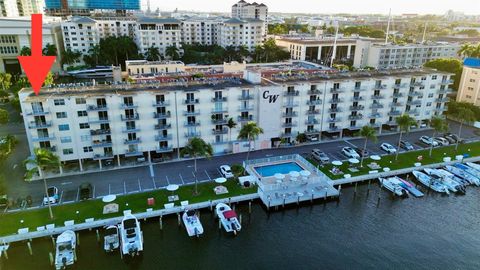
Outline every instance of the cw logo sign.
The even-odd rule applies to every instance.
[[[269,91],[264,91],[263,94],[263,99],[268,99],[269,103],[275,103],[279,96],[280,95],[275,95],[269,94]]]

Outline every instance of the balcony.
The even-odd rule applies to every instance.
[[[197,121],[195,122],[191,121],[193,122],[184,122],[184,126],[189,127],[195,126],[199,126],[200,124],[201,123]]]
[[[283,104],[283,107],[295,107],[299,106],[299,103],[297,102],[287,102]]]
[[[340,122],[341,120],[341,118],[339,117],[335,117],[337,118],[331,118],[327,119],[327,122],[330,123]]]
[[[320,105],[322,104],[322,100],[318,99],[314,100],[309,100],[305,103],[310,106]]]
[[[251,100],[253,99],[253,95],[240,95],[238,99],[239,100],[243,101],[246,100]]]
[[[310,95],[321,95],[322,93],[323,92],[317,89],[313,89],[315,90],[311,90],[307,91],[307,94]]]
[[[212,124],[219,125],[227,124],[228,120],[227,118],[223,118],[219,119],[213,119],[211,120]]]
[[[32,121],[28,124],[28,128],[31,129],[48,128],[52,126],[52,122],[50,121],[42,122],[38,122]]]
[[[398,89],[401,88],[407,87],[409,85],[406,83],[396,83],[395,85],[394,83],[394,88]]]
[[[348,118],[350,120],[358,120],[363,119],[363,115],[359,114],[360,115],[349,115]]]
[[[299,95],[299,91],[287,91],[282,94],[285,96],[297,96]]]
[[[172,135],[170,134],[166,135],[156,135],[155,137],[155,141],[167,141],[172,139]]]
[[[327,132],[338,132],[339,131],[339,127],[335,126],[331,127],[329,127],[327,128]]]
[[[166,111],[168,112],[154,112],[154,119],[163,119],[170,118],[171,116],[171,115],[170,111]]]
[[[412,87],[424,87],[424,84],[421,82],[411,82],[410,85]]]
[[[47,110],[32,110],[34,111],[27,112],[26,115],[31,116],[42,116],[50,114],[51,113]]]
[[[320,130],[314,129],[308,129],[310,130],[306,130],[305,133],[307,135],[311,135],[320,133]]]
[[[187,132],[189,133],[185,133],[185,137],[188,138],[200,137],[201,135],[201,133],[199,132]]]
[[[330,99],[329,102],[331,104],[335,104],[344,102],[343,101],[343,99],[339,98],[335,98],[337,99]]]
[[[187,116],[193,116],[200,115],[200,111],[198,110],[194,110],[196,111],[184,111],[184,115]]]
[[[128,138],[130,139],[126,139],[124,140],[124,144],[137,144],[141,142],[141,139],[139,138]]]
[[[454,81],[450,79],[451,80],[442,80],[441,83],[443,85],[449,85],[454,83]]]
[[[374,119],[381,118],[382,116],[382,114],[378,113],[373,113],[369,115],[369,118]]]
[[[153,107],[162,107],[169,106],[170,104],[170,102],[168,101],[154,101],[153,103]]]
[[[343,88],[331,88],[330,91],[331,94],[334,94],[343,93],[345,89]]]
[[[138,104],[134,103],[124,103],[120,105],[120,109],[134,109],[138,108]]]
[[[113,145],[111,140],[94,140],[92,143],[92,147],[95,148],[112,147],[112,145]]]
[[[293,136],[293,132],[283,132],[285,133],[281,133],[281,137],[292,137]]]
[[[284,122],[286,123],[282,123],[282,127],[293,127],[297,126],[297,122]]]
[[[329,108],[328,111],[330,113],[335,113],[343,111],[341,109],[341,108]]]
[[[395,98],[400,98],[404,96],[403,93],[393,93],[392,97]]]
[[[211,142],[213,143],[211,144],[215,145],[219,145],[229,143],[228,141],[219,140],[217,141],[215,140]]]
[[[407,114],[412,115],[416,115],[416,116],[420,114],[420,111],[416,109],[413,110],[407,111],[406,112]]]
[[[407,105],[414,106],[421,105],[422,103],[422,101],[420,100],[409,100],[408,102],[407,100]]]
[[[386,97],[383,95],[373,95],[372,94],[371,99],[376,100],[384,99]]]
[[[95,160],[99,160],[112,159],[114,157],[113,153],[106,153],[102,154],[95,154],[93,158]]]
[[[225,102],[227,101],[227,97],[214,97],[213,99],[212,97],[212,102]]]
[[[353,92],[362,92],[368,90],[366,88],[360,87],[355,87],[353,90]]]
[[[174,149],[170,146],[163,146],[161,147],[157,147],[156,149],[156,153],[161,153],[172,152],[173,150]]]
[[[107,135],[111,134],[111,130],[109,129],[99,129],[95,130],[90,130],[91,137],[92,136]]]
[[[220,108],[216,108],[212,109],[212,111],[210,112],[215,113],[226,113],[228,112],[228,108],[223,108],[224,107]]]
[[[139,132],[141,131],[140,127],[136,126],[134,127],[128,127],[122,128],[122,133],[132,133]]]
[[[369,123],[368,126],[375,128],[379,127],[382,125],[379,123]]]
[[[379,103],[372,103],[370,107],[372,109],[379,109],[384,108],[384,105]]]
[[[308,115],[315,115],[320,114],[320,110],[309,110],[305,113]]]
[[[445,89],[441,89],[436,93],[441,94],[449,94],[453,92],[453,89],[449,88]]]
[[[417,91],[409,91],[408,95],[411,96],[422,96],[423,94],[421,92]]]
[[[305,122],[306,125],[312,125],[319,124],[319,121],[316,119],[312,119],[308,120],[308,118]]]
[[[41,147],[39,148],[47,150],[51,152],[55,152],[57,151],[57,147],[55,146],[52,146],[48,147]]]
[[[109,118],[107,117],[101,117],[103,118],[93,119],[89,119],[88,122],[90,124],[100,124],[109,123]]]
[[[354,111],[363,110],[364,108],[364,106],[362,105],[359,105],[355,106],[350,106],[350,110]]]
[[[445,102],[449,102],[450,99],[447,97],[443,97],[445,98],[438,98],[434,100],[437,102],[441,102],[441,103]]]
[[[247,116],[238,116],[237,121],[240,122],[244,122],[253,121],[253,115],[249,115]]]
[[[254,107],[253,105],[248,105],[250,106],[239,106],[239,111],[251,111],[255,108]]]
[[[125,157],[133,157],[142,156],[144,155],[142,151],[140,150],[142,149],[126,149],[125,152]]]
[[[197,104],[199,103],[199,99],[185,99],[184,102],[184,104]]]
[[[395,107],[399,107],[404,105],[403,104],[402,102],[393,102],[392,101],[391,106]]]
[[[388,114],[390,116],[400,116],[401,115],[401,111],[389,111]]]
[[[50,135],[48,136],[42,136],[36,137],[32,137],[32,142],[42,142],[51,141],[56,139],[54,135]]]
[[[87,107],[87,111],[107,111],[108,109],[107,105],[88,105]]]
[[[380,90],[388,88],[387,87],[387,85],[383,84],[376,84],[373,88],[376,90]]]
[[[282,115],[284,117],[297,117],[298,115],[299,114],[295,111],[292,111],[288,112],[283,112]]]
[[[158,124],[154,126],[155,130],[160,130],[169,129],[171,128],[171,124]]]
[[[224,128],[222,129],[212,129],[212,134],[215,135],[228,134],[229,129],[228,128]]]
[[[351,100],[354,102],[361,101],[363,101],[364,100],[362,96],[354,96],[354,98],[353,96]]]
[[[139,120],[139,115],[140,114],[136,113],[132,115],[121,115],[121,119],[122,121],[126,121]]]

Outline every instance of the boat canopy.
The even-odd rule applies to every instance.
[[[236,215],[235,211],[231,210],[227,210],[229,211],[225,211],[223,214],[226,219],[235,218],[238,216]]]

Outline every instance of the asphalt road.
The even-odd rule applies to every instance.
[[[57,187],[60,191],[61,202],[78,201],[78,186],[84,182],[92,183],[94,196],[99,197],[110,194],[125,194],[154,189],[163,187],[169,184],[187,184],[195,181],[193,161],[186,161],[157,164],[153,166],[154,178],[151,177],[149,166],[145,166],[133,168],[57,178],[48,180],[48,185]],[[280,148],[254,151],[249,155],[251,159],[290,154],[309,154],[313,148],[318,148],[325,152],[332,159],[344,160],[348,159],[341,154],[341,147],[350,146],[363,147],[364,140],[360,138],[335,141],[329,141],[293,147],[284,147]],[[246,153],[235,154],[215,157],[209,159],[201,159],[197,161],[198,172],[196,176],[199,181],[209,181],[221,176],[217,167],[223,164],[230,164],[241,163],[246,157]],[[35,205],[39,205],[43,197],[43,183],[39,181],[27,183],[23,181],[19,183],[17,178],[9,193],[14,198],[31,195]],[[380,143],[387,142],[395,146],[398,142],[398,134],[379,135],[377,142],[369,142],[367,146],[369,154],[385,154],[380,148]],[[404,139],[411,142],[417,150],[429,147],[418,142],[418,138],[423,135],[432,136],[432,130],[418,130],[404,135]],[[474,128],[467,127],[463,129],[462,137],[468,140],[475,140],[480,139],[474,132]],[[458,128],[458,123],[450,122],[450,132],[455,133]]]

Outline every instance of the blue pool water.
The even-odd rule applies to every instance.
[[[277,173],[286,174],[287,174],[292,171],[296,171],[299,172],[303,170],[304,169],[297,164],[298,163],[292,162],[288,162],[290,163],[285,163],[270,165],[265,166],[255,167],[255,169],[260,176],[264,177],[268,177],[272,176]]]

